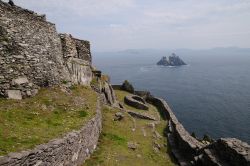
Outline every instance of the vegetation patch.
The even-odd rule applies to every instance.
[[[0,99],[0,155],[5,155],[11,152],[17,152],[23,150],[32,148],[36,145],[46,143],[52,139],[60,137],[64,134],[75,129],[80,129],[96,112],[96,106],[97,96],[90,88],[81,86],[74,86],[69,93],[64,92],[58,87],[42,89],[39,92],[35,97],[22,100],[14,100]]]
[[[127,141],[127,139],[123,137],[119,136],[115,134],[107,133],[103,133],[103,137],[105,137],[105,138],[110,140],[120,145],[126,145]]]

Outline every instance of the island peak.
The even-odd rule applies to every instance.
[[[177,66],[186,65],[186,63],[178,56],[174,53],[172,53],[172,55],[167,58],[166,56],[163,56],[159,62],[158,61],[157,65],[170,66]]]

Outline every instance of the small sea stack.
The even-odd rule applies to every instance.
[[[167,58],[166,56],[162,57],[162,58],[157,64],[157,65],[170,66],[179,66],[186,65],[186,63],[178,56],[174,53],[172,53],[172,55]]]

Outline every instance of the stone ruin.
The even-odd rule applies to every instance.
[[[47,21],[45,15],[39,15],[32,11],[15,6],[12,6],[7,3],[0,1],[0,96],[3,97],[15,99],[20,99],[35,95],[40,87],[47,87],[69,82],[76,84],[89,85],[92,79],[92,68],[91,64],[92,60],[90,50],[90,44],[88,41],[76,39],[67,34],[58,34],[55,25]]]

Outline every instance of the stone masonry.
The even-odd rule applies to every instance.
[[[78,84],[89,85],[92,78],[91,62],[90,45],[88,41],[80,40],[74,38],[69,35],[58,35],[55,25],[47,21],[45,15],[39,15],[31,11],[15,6],[11,6],[8,4],[0,1],[0,96],[16,99],[20,99],[34,95],[35,95],[40,87],[44,87],[57,85],[63,82],[71,82],[74,84]]]

